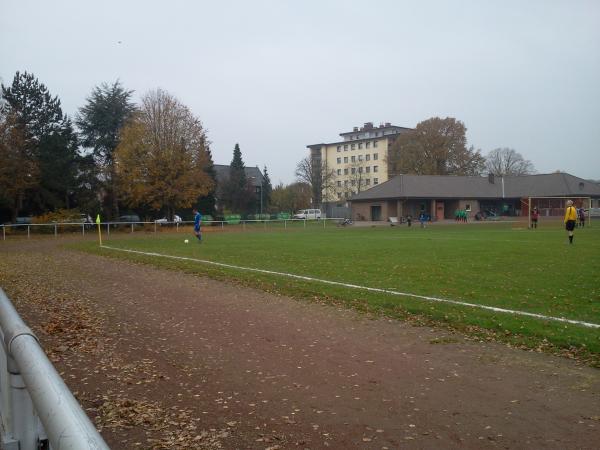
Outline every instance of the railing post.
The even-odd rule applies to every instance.
[[[2,402],[2,421],[0,425],[2,432],[0,446],[1,450],[37,450],[51,446],[55,449],[108,450],[108,447],[96,429],[45,354],[35,336],[22,320],[0,287],[0,360],[0,398]]]
[[[110,224],[108,223],[106,224],[107,228],[107,234],[109,237],[110,233]]]
[[[246,222],[244,221],[242,221],[243,231],[245,231],[246,227]]]
[[[85,236],[85,224],[86,223],[82,224],[82,236]]]
[[[154,232],[156,235],[157,229],[157,225],[155,220],[154,225]]]
[[[224,221],[221,221],[221,227],[223,230],[224,226]]]
[[[28,225],[27,228],[27,236],[29,240],[30,238],[30,225]]]
[[[55,239],[57,236],[57,224],[55,224],[54,227],[55,235]]]
[[[8,372],[10,414],[10,433],[15,442],[14,449],[34,449],[39,448],[37,436],[38,427],[37,420],[32,420],[32,418],[37,418],[30,395],[27,390],[22,376],[13,358],[7,354],[6,360]],[[10,449],[11,447],[5,447]]]
[[[6,230],[5,232],[6,227],[4,225],[2,226],[3,232],[3,240],[6,240]]]

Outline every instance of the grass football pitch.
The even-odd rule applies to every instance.
[[[533,348],[562,348],[589,355],[597,361],[600,354],[600,329],[586,326],[512,314],[406,296],[328,284],[321,282],[205,264],[193,259],[210,261],[349,284],[489,306],[600,325],[600,225],[575,230],[575,244],[568,245],[566,233],[559,222],[547,224],[535,231],[506,223],[433,225],[422,230],[417,224],[412,227],[323,227],[316,221],[305,228],[303,224],[294,224],[285,228],[261,224],[237,228],[235,233],[207,227],[202,244],[198,244],[189,230],[181,230],[177,233],[134,233],[126,238],[112,236],[103,243],[109,247],[188,258],[184,260],[121,252],[87,242],[78,246],[106,256],[130,259],[163,267],[232,280],[251,286],[296,297],[347,305],[364,311],[428,323],[444,324],[476,335],[492,337]]]

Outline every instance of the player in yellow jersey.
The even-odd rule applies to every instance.
[[[567,207],[565,212],[564,221],[566,229],[568,233],[569,243],[572,244],[573,242],[573,232],[577,219],[577,210],[573,205],[573,201],[569,200],[567,202]]]

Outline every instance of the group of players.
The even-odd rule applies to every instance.
[[[583,227],[585,226],[585,210],[582,208],[576,208],[574,205],[572,200],[568,200],[564,218],[565,227],[568,234],[569,243],[572,244],[574,236],[574,230],[576,226]],[[193,209],[194,217],[194,234],[200,244],[202,241],[201,226],[202,216],[200,212],[195,208]],[[533,229],[537,228],[539,217],[539,211],[535,206],[531,212],[531,226]],[[457,209],[455,216],[456,221],[465,221],[466,223],[467,213]],[[422,228],[423,226],[424,228],[425,216],[423,212],[420,219]]]

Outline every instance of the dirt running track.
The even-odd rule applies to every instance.
[[[204,278],[66,250],[52,240],[0,242],[0,283],[39,336],[52,359],[113,448],[338,449],[536,448],[553,449],[600,448],[600,371],[568,360],[537,353],[515,350],[499,344],[468,341],[461,336],[384,319],[373,320],[348,310],[291,299]]]

